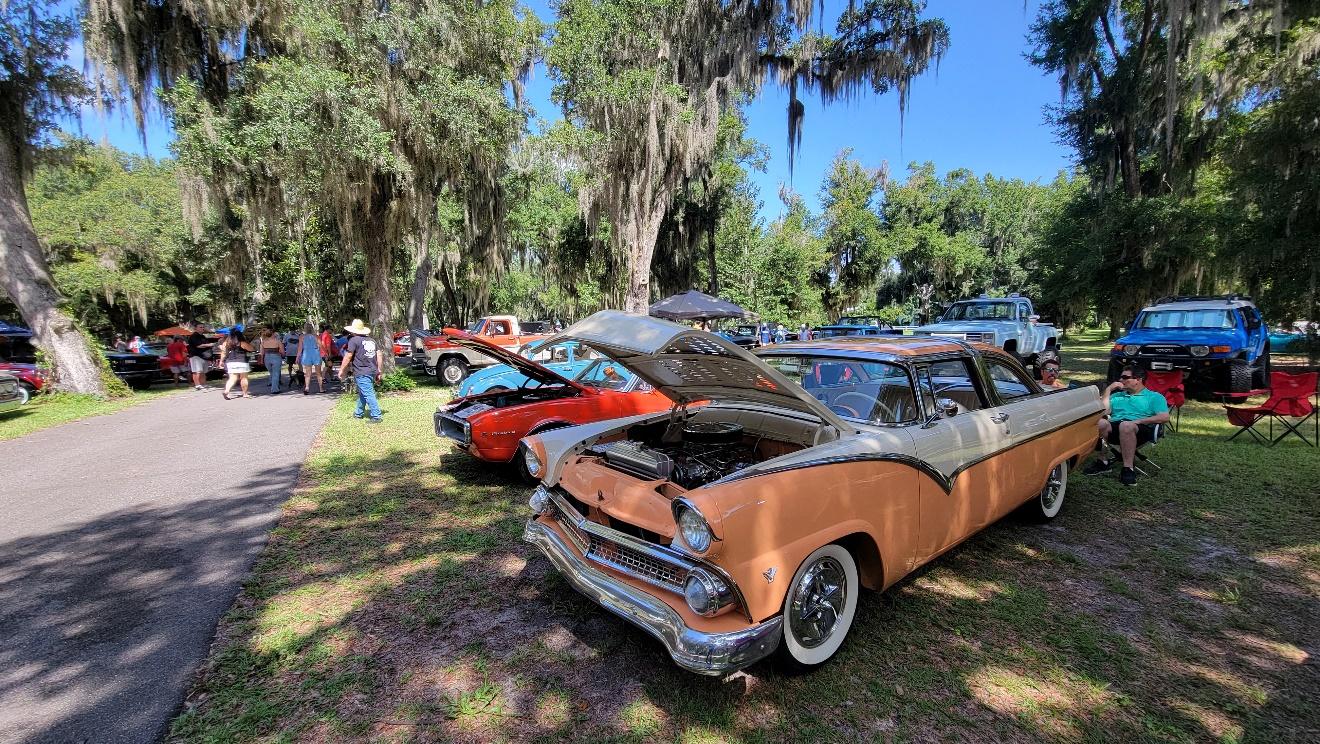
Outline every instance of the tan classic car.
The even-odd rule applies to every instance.
[[[657,319],[605,310],[563,333],[621,362],[677,403],[671,411],[556,430],[524,439],[526,468],[543,480],[533,494],[525,535],[579,591],[660,639],[680,667],[717,676],[745,667],[777,651],[789,666],[812,669],[835,655],[853,622],[859,591],[884,589],[1016,508],[1044,521],[1060,513],[1070,471],[1094,445],[1101,407],[1095,387],[1044,392],[1012,357],[993,347],[957,340],[915,337],[849,337],[775,345],[752,355],[722,338]]]

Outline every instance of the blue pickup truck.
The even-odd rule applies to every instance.
[[[1210,392],[1241,393],[1268,386],[1270,366],[1270,347],[1268,329],[1259,311],[1249,297],[1233,294],[1221,296],[1180,296],[1163,298],[1140,311],[1112,348],[1108,376],[1111,381],[1117,379],[1123,367],[1129,364],[1156,371],[1183,370],[1188,384]]]

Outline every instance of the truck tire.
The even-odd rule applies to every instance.
[[[457,356],[449,356],[441,359],[437,366],[437,373],[442,384],[448,386],[458,385],[468,374],[469,369],[466,360]]]
[[[1227,392],[1232,393],[1235,400],[1244,400],[1246,392],[1252,389],[1253,375],[1253,368],[1243,359],[1233,359],[1228,361],[1226,368],[1226,374]]]
[[[1271,352],[1269,344],[1267,343],[1262,354],[1257,358],[1255,367],[1253,369],[1253,387],[1257,389],[1265,389],[1270,387],[1271,366],[1270,353]]]
[[[1118,360],[1111,359],[1108,368],[1106,379],[1107,384],[1117,381],[1122,372],[1122,371],[1126,364]]]

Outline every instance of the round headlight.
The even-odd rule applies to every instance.
[[[679,533],[688,547],[699,553],[704,552],[709,548],[711,541],[711,533],[705,521],[698,512],[690,508],[684,508],[681,513],[678,522]]]
[[[545,514],[549,513],[551,509],[550,505],[551,501],[549,491],[542,486],[538,486],[533,492],[529,500],[529,505],[534,514]]]
[[[535,478],[539,478],[542,470],[542,462],[532,447],[524,447],[524,464],[528,474]]]
[[[1140,345],[1136,344],[1128,344],[1123,347],[1123,352],[1128,355],[1136,355],[1140,349]]]
[[[684,594],[686,602],[692,611],[700,615],[705,615],[713,610],[717,598],[712,586],[708,586],[701,575],[692,572],[687,578],[684,585]]]
[[[1208,346],[1202,345],[1194,345],[1189,347],[1189,350],[1192,355],[1198,357],[1202,357],[1207,356],[1210,350]]]

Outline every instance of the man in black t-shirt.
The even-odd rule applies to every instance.
[[[375,391],[375,383],[379,381],[383,364],[383,354],[370,334],[370,328],[364,325],[361,319],[354,319],[353,323],[344,328],[351,336],[343,351],[344,355],[338,373],[341,381],[351,379],[357,387],[358,397],[354,414],[355,418],[362,419],[366,413],[370,414],[369,423],[381,423],[381,413]],[[351,372],[351,378],[345,376],[347,372]]]
[[[187,351],[189,358],[189,366],[193,383],[196,390],[204,390],[207,370],[209,362],[207,358],[214,345],[201,331],[194,330],[187,340]]]

